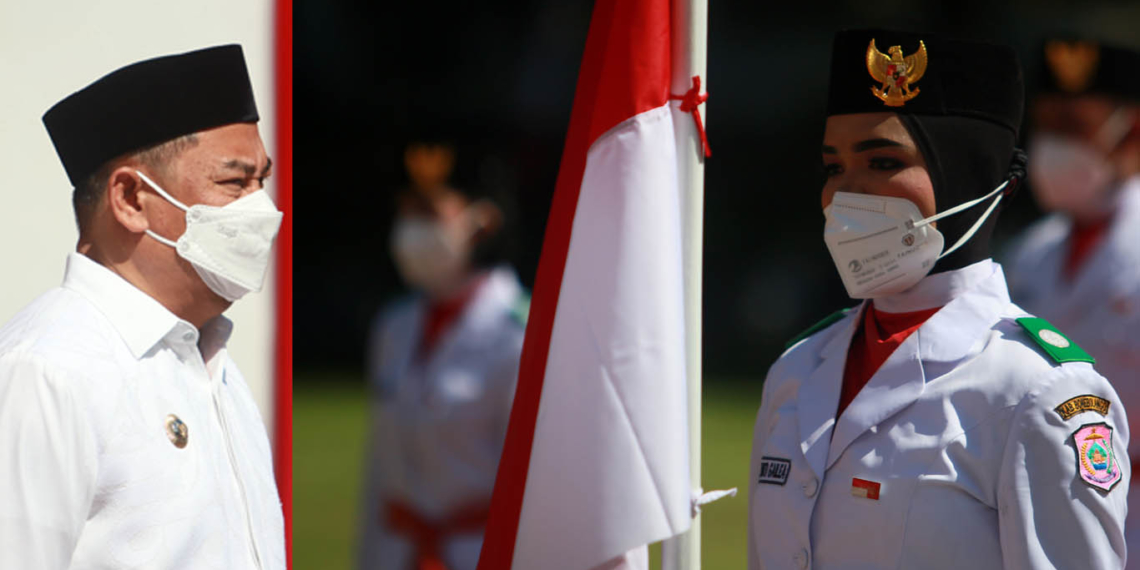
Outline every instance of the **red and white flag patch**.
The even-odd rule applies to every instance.
[[[879,500],[881,484],[873,481],[853,477],[851,493],[853,496],[875,500]]]

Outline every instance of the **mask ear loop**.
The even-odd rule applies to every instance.
[[[169,194],[140,171],[135,170],[136,174],[154,190],[161,196],[172,204],[181,209],[188,212],[189,208]],[[148,228],[145,233],[157,241],[173,248],[177,249],[177,242],[168,239],[159,235]]]

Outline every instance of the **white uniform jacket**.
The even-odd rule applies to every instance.
[[[395,502],[409,506],[426,520],[446,518],[457,510],[490,500],[513,400],[524,332],[525,307],[528,298],[513,271],[502,267],[490,273],[454,323],[441,335],[427,359],[416,359],[427,304],[420,296],[398,304],[381,314],[375,323],[369,348],[372,413],[370,460],[366,477],[359,568],[406,570],[415,551],[407,538],[384,527],[386,505]],[[454,570],[475,569],[482,540],[482,532],[447,536],[442,547],[444,560]]]
[[[280,569],[285,568],[283,517],[272,469],[269,440],[251,393],[224,346],[233,325],[221,316],[199,330],[109,270],[82,255],[69,254],[63,285],[39,297],[0,329],[0,568],[45,570]]]
[[[988,259],[959,270],[928,276],[912,289],[874,302],[880,311],[907,312],[945,305],[895,350],[837,420],[836,413],[848,347],[863,307],[788,349],[769,370],[755,427],[751,465],[749,536],[749,568],[890,569],[932,568],[967,569],[1121,568],[1125,555],[1123,531],[1130,466],[1126,457],[1128,424],[1114,389],[1087,362],[1056,363],[1014,320],[1028,315],[1010,302],[1001,268]],[[1095,487],[1080,476],[1074,435],[1093,423],[1118,461],[1111,491]],[[1087,409],[1067,418],[1054,408],[1080,395],[1093,395],[1110,402],[1105,414]]]

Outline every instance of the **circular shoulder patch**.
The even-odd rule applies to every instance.
[[[1065,337],[1058,333],[1047,329],[1043,329],[1038,332],[1038,334],[1041,340],[1049,344],[1058,348],[1067,348],[1070,346],[1070,342]]]

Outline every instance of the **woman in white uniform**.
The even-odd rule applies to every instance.
[[[1029,185],[1038,204],[1051,214],[1035,224],[1018,240],[1010,254],[1009,281],[1013,301],[1062,328],[1097,360],[1096,367],[1114,386],[1126,407],[1140,406],[1140,52],[1094,42],[1050,40],[1041,49],[1044,84],[1032,107],[1034,134],[1030,142]],[[1134,493],[1127,539],[1133,553],[1140,547],[1140,506]],[[1135,458],[1140,451],[1134,439],[1129,454]],[[1140,568],[1140,556],[1134,556],[1129,568]]]
[[[988,244],[997,205],[1023,175],[1024,154],[1014,148],[1022,113],[1022,77],[1014,52],[1007,47],[895,31],[844,31],[835,36],[822,158],[828,178],[823,189],[824,238],[849,295],[863,302],[822,322],[793,343],[768,372],[754,432],[750,485],[749,568],[1121,568],[1125,557],[1123,525],[1130,467],[1127,457],[1128,424],[1113,388],[1093,367],[1087,353],[1044,320],[1033,318],[1010,301],[1001,267],[989,259]]]
[[[384,310],[375,322],[368,351],[372,410],[372,431],[359,560],[360,569],[403,570],[473,570],[476,566],[513,397],[529,299],[511,268],[493,263],[486,245],[501,224],[502,212],[487,200],[472,200],[470,195],[443,185],[438,177],[419,177],[426,164],[447,162],[447,148],[420,146],[409,149],[408,162],[414,185],[399,196],[397,219],[392,236],[392,252],[400,273],[416,294]]]

